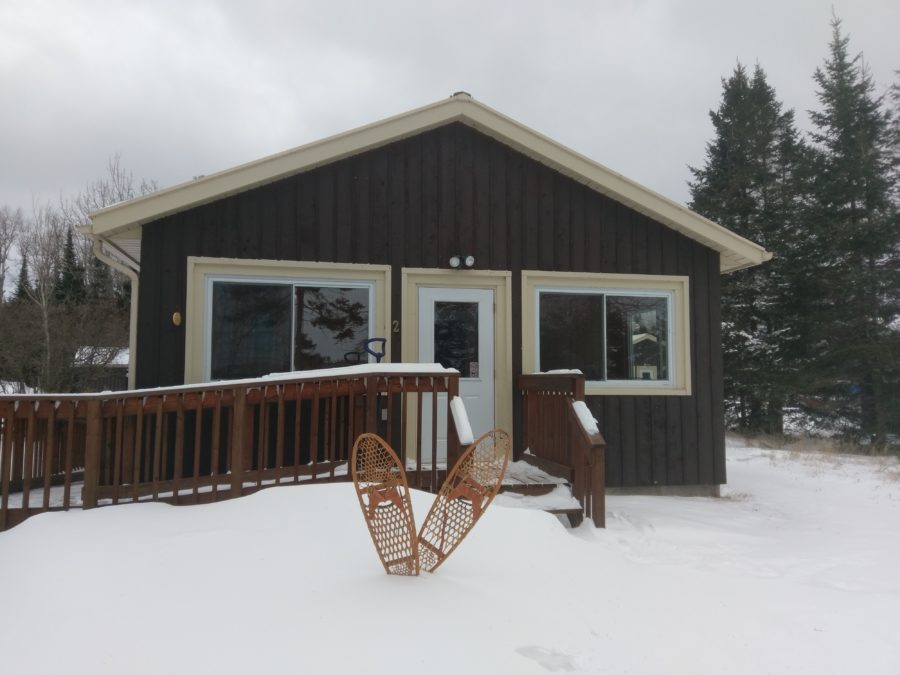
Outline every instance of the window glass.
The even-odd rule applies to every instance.
[[[296,333],[294,355],[294,370],[302,370],[341,366],[368,360],[363,350],[363,344],[369,336],[369,289],[357,287],[318,287],[296,286],[295,291]]]
[[[538,361],[540,370],[581,369],[587,381],[668,381],[670,376],[669,361],[669,304],[667,296],[609,294],[601,291],[589,292],[555,291],[541,290],[538,301],[538,340],[539,348]]]
[[[666,298],[639,296],[606,296],[607,352],[607,380],[668,380],[668,315]]]
[[[539,340],[540,348],[539,361],[541,370],[570,369],[580,369],[588,380],[604,380],[603,296],[599,294],[555,292],[541,292],[539,298]]]
[[[210,376],[213,380],[243,378],[290,370],[291,346],[291,287],[286,285],[215,282],[213,286],[213,304],[211,334]]]
[[[212,303],[210,335],[210,378],[214,380],[258,377],[274,372],[343,366],[368,361],[363,345],[370,336],[370,286],[304,285],[287,281],[258,282],[214,280],[212,284]]]
[[[478,302],[454,302],[436,301],[434,305],[434,360],[445,367],[458,369],[462,377],[479,377],[478,326]]]

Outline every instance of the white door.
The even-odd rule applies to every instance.
[[[464,402],[475,438],[495,427],[494,384],[494,293],[492,289],[420,287],[418,294],[419,336],[419,361],[425,363],[435,362],[460,371],[460,396]],[[446,462],[446,424],[447,406],[446,395],[439,394],[437,407],[438,427],[437,462]],[[431,458],[431,395],[425,395],[423,402],[423,460]]]

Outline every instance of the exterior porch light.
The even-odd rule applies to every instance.
[[[475,258],[471,255],[454,255],[449,260],[449,266],[454,269],[466,268],[469,269],[473,268],[475,263]]]

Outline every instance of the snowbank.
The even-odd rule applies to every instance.
[[[900,669],[900,576],[900,467],[885,462],[836,456],[797,456],[781,451],[729,448],[726,498],[610,497],[607,530],[565,530],[553,516],[494,504],[468,538],[436,574],[414,578],[386,577],[374,552],[350,484],[274,488],[243,499],[195,507],[142,504],[38,515],[0,536],[0,648],[5,672],[89,674],[157,673],[507,673],[758,674],[762,673],[895,675]],[[415,512],[421,522],[430,504],[431,495],[413,492]]]

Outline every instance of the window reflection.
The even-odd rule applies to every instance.
[[[213,301],[211,347],[211,379],[229,379],[253,377],[268,373],[290,370],[291,317],[290,304],[291,287],[285,285],[265,284],[250,284],[220,282],[213,284]]]
[[[668,345],[669,318],[667,297],[615,295],[592,292],[585,293],[540,291],[538,304],[539,362],[541,370],[580,369],[589,381],[614,380],[669,380]]]
[[[603,333],[603,296],[594,294],[552,293],[545,292],[540,295],[539,311],[540,353],[541,370],[570,369],[579,368],[588,380],[604,380]]]
[[[607,378],[621,380],[668,380],[667,345],[667,303],[665,298],[633,296],[606,296],[607,320]]]
[[[294,370],[300,370],[348,365],[345,354],[361,351],[363,342],[368,338],[368,290],[364,288],[297,287],[295,291],[296,297],[296,332],[294,356]]]
[[[443,366],[457,369],[463,377],[479,377],[478,327],[478,302],[452,302],[436,301],[434,305],[434,360]]]
[[[311,286],[288,283],[258,283],[215,281],[212,285],[212,312],[210,366],[210,376],[213,380],[257,377],[274,372],[341,366],[367,360],[362,346],[369,337],[369,301],[370,291],[369,287]],[[347,354],[356,356],[348,361]]]

